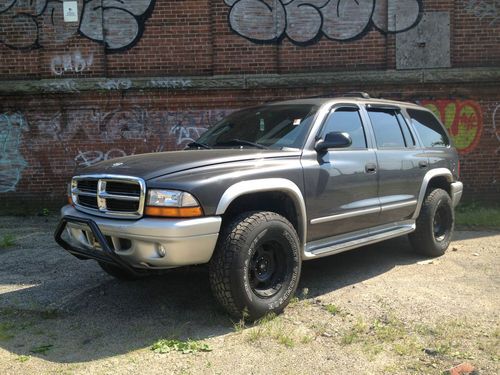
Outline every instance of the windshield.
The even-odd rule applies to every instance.
[[[244,147],[281,149],[286,148],[302,148],[311,123],[318,107],[310,104],[291,104],[287,105],[270,105],[246,109],[233,113],[213,126],[191,145],[196,147],[211,148]]]

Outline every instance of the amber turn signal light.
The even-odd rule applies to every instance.
[[[147,206],[144,213],[148,216],[169,217],[185,217],[183,218],[199,217],[203,215],[203,211],[202,211],[201,207],[163,207]]]

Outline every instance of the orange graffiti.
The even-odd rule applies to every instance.
[[[446,99],[444,100],[425,100],[420,103],[435,113],[441,120],[446,127],[458,151],[462,154],[470,152],[476,147],[481,137],[483,126],[483,119],[481,107],[477,102],[470,100],[452,100]]]

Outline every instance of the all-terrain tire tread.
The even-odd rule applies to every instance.
[[[281,221],[289,227],[291,231],[295,233],[295,229],[287,219],[280,215],[274,212],[262,211],[250,211],[240,214],[234,218],[224,226],[219,238],[214,254],[210,263],[210,283],[213,294],[217,300],[232,316],[241,317],[242,313],[236,304],[232,295],[231,287],[230,272],[236,252],[241,251],[246,241],[247,237],[257,225],[264,221]]]
[[[419,254],[431,257],[437,257],[444,254],[449,244],[450,240],[447,241],[447,245],[442,248],[437,248],[433,240],[429,235],[427,225],[429,220],[432,220],[431,216],[433,207],[437,205],[438,201],[444,197],[448,200],[448,204],[452,205],[450,196],[444,189],[436,188],[428,193],[425,198],[419,215],[416,221],[416,230],[410,234],[409,238],[413,248]],[[454,218],[453,207],[452,210],[452,220],[454,223]],[[450,231],[453,232],[453,224]]]

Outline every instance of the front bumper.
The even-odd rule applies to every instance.
[[[460,201],[462,197],[463,191],[463,183],[458,181],[457,182],[453,182],[451,185],[451,195],[454,208],[455,207],[457,206]]]
[[[219,216],[188,219],[144,218],[137,220],[109,219],[83,213],[68,205],[61,209],[62,218],[55,235],[56,241],[71,254],[84,259],[94,259],[114,264],[123,268],[162,269],[190,265],[208,263],[214,251],[222,220]],[[159,255],[164,251],[164,256]]]

